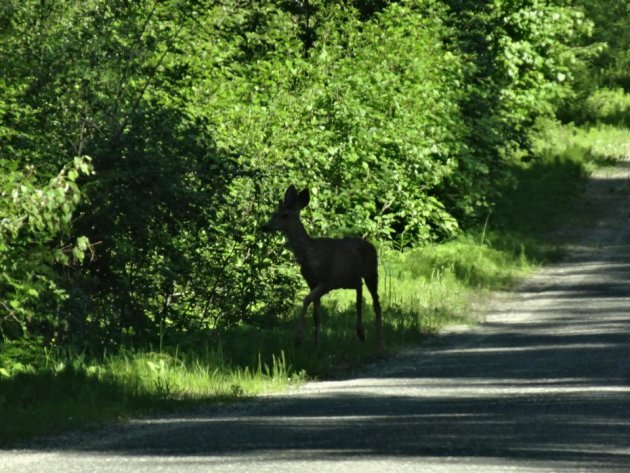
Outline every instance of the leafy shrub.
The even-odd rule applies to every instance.
[[[59,286],[58,277],[54,270],[56,265],[65,265],[83,260],[86,251],[90,249],[89,242],[84,236],[73,240],[69,238],[72,214],[82,197],[76,182],[80,175],[90,175],[92,170],[90,157],[77,158],[45,185],[37,185],[34,166],[25,172],[10,172],[3,174],[0,183],[1,198],[0,203],[0,339],[28,336],[31,325],[45,323],[53,327],[58,323],[52,312],[60,300],[66,297],[65,291]]]

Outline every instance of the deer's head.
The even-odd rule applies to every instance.
[[[262,230],[266,232],[278,231],[284,233],[290,229],[292,225],[296,225],[299,221],[299,212],[309,204],[310,196],[308,189],[305,189],[298,193],[294,186],[290,185],[285,192],[284,199],[280,201],[277,209],[268,221],[262,226]]]

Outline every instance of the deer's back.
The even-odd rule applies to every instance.
[[[356,288],[363,278],[376,277],[377,265],[377,255],[376,250],[372,244],[361,238],[348,237],[343,239],[321,238],[312,240],[311,248],[300,262],[302,274],[311,288],[323,283],[330,289],[341,288]]]

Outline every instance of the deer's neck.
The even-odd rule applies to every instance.
[[[306,231],[301,221],[298,220],[295,224],[290,226],[290,228],[286,231],[285,235],[292,250],[299,264],[303,266],[308,263],[309,254],[311,253],[312,244],[312,240]]]

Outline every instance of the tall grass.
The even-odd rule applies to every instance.
[[[201,402],[224,402],[285,388],[290,384],[301,381],[300,375],[291,374],[283,353],[272,356],[270,364],[260,361],[252,366],[238,368],[231,365],[220,350],[208,349],[201,353],[174,351],[170,353],[156,353],[148,351],[123,351],[116,354],[93,358],[71,352],[39,350],[31,346],[20,348],[24,352],[31,352],[29,363],[25,363],[3,356],[0,383],[0,444],[18,441],[36,434],[50,433],[73,427],[97,424],[103,421],[150,413],[158,409],[197,405]]]
[[[502,197],[494,209],[490,222],[491,230],[488,238],[495,248],[503,250],[520,246],[528,259],[538,262],[554,261],[563,256],[563,242],[557,230],[570,223],[588,226],[595,218],[581,203],[579,198],[585,188],[587,178],[595,168],[615,164],[621,159],[630,156],[630,130],[601,124],[588,127],[577,127],[571,124],[562,125],[554,121],[546,121],[538,124],[539,130],[533,141],[533,158],[513,168],[512,172],[514,179],[512,185],[501,190]]]
[[[583,113],[588,117],[588,121],[598,123],[605,123],[615,125],[622,127],[630,127],[630,94],[626,94],[622,88],[611,89],[604,88],[596,90],[585,102]]]
[[[543,121],[538,124],[539,131],[534,138],[534,152],[545,160],[559,159],[582,164],[585,169],[590,171],[596,166],[613,163],[620,159],[630,157],[630,127],[622,127],[601,123],[586,127],[579,127],[572,124],[561,125],[553,121]],[[628,109],[630,114],[630,93],[627,100],[629,105]]]

